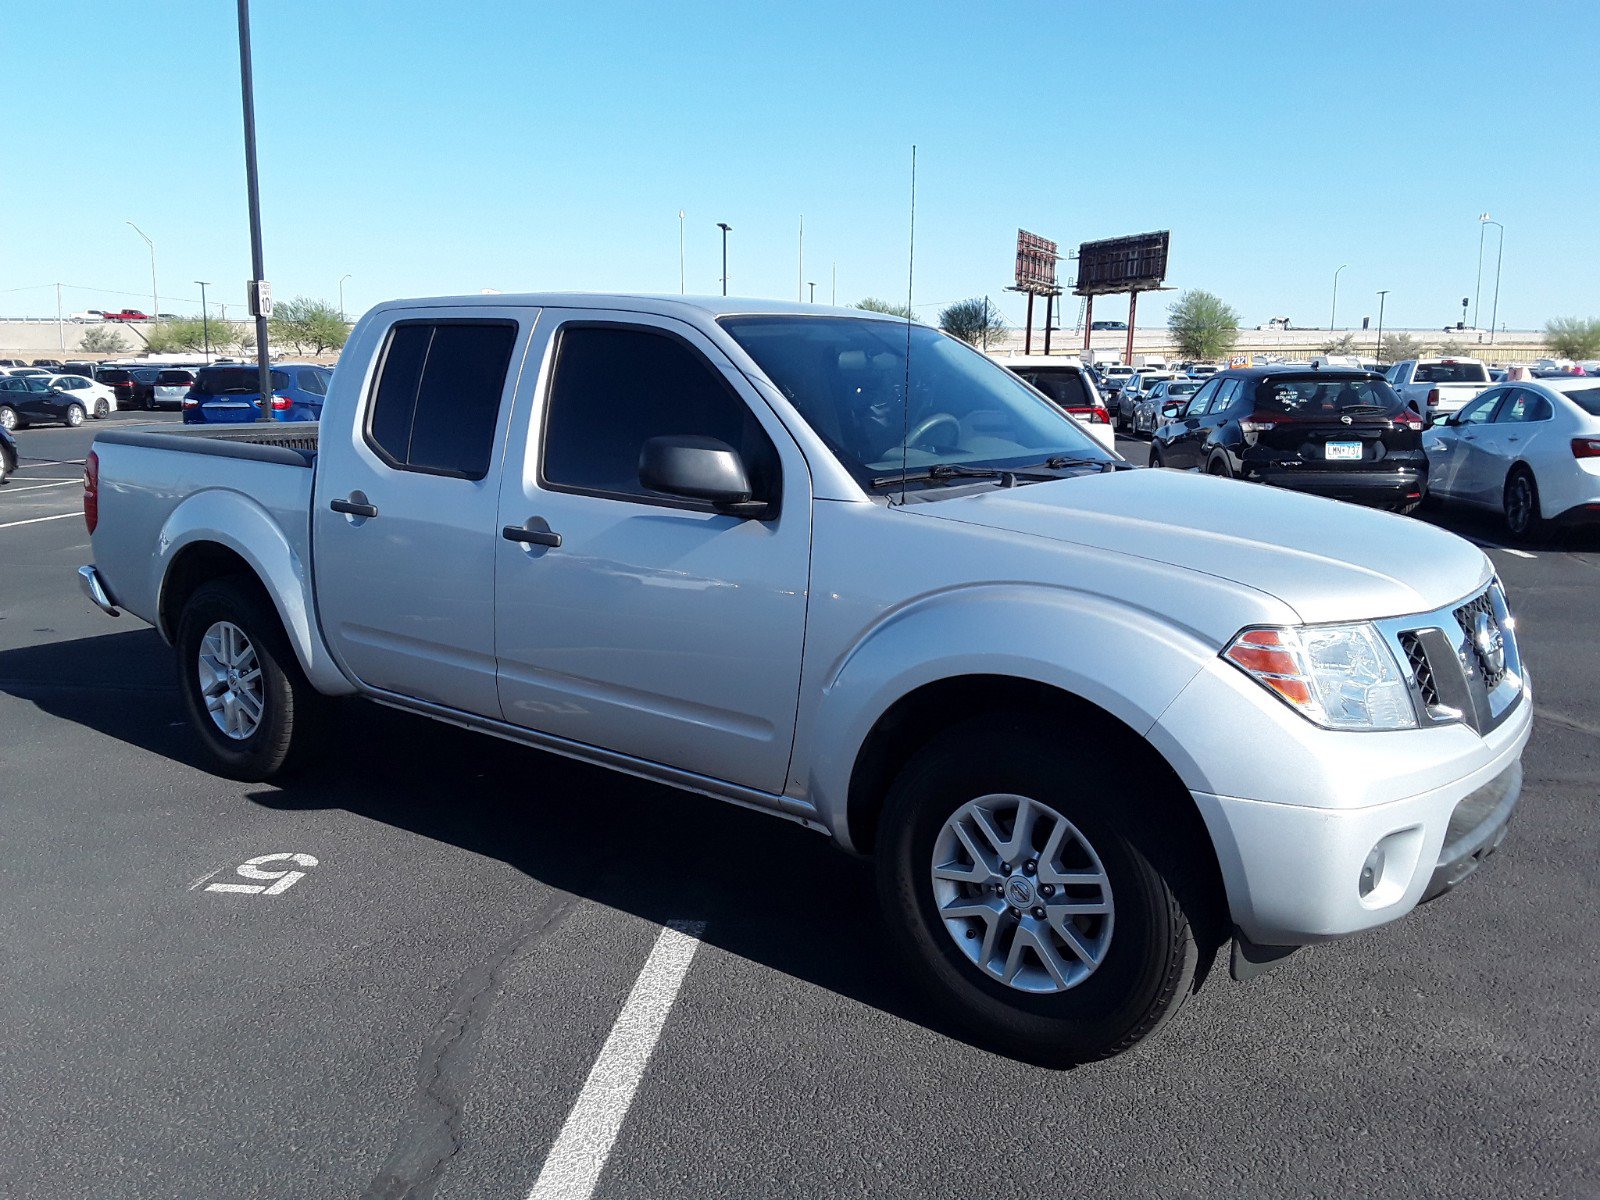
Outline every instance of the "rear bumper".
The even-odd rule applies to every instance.
[[[81,588],[89,599],[106,614],[115,617],[120,616],[120,610],[116,605],[95,566],[91,564],[80,567],[77,572]]]
[[[1389,470],[1334,470],[1252,463],[1246,460],[1241,473],[1243,478],[1330,498],[1370,505],[1393,506],[1417,499],[1426,491],[1428,473],[1425,466],[1418,465]]]

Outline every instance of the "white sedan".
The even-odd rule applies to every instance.
[[[1493,387],[1426,432],[1423,445],[1429,460],[1429,497],[1488,509],[1502,514],[1508,532],[1516,539],[1534,540],[1557,525],[1600,522],[1600,378],[1570,377],[1501,384]]]
[[[85,413],[94,418],[102,418],[117,410],[116,394],[109,386],[79,375],[55,375],[49,377],[50,386],[64,394],[83,403]]]

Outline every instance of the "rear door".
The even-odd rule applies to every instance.
[[[359,361],[372,363],[350,415],[322,431],[313,517],[316,589],[320,619],[333,653],[351,676],[376,690],[482,716],[500,717],[495,674],[494,581],[502,452],[519,369],[538,309],[472,307],[428,309],[367,332]]]
[[[1471,430],[1471,456],[1464,461],[1461,487],[1465,498],[1488,507],[1501,505],[1506,479],[1512,465],[1524,456],[1534,437],[1554,413],[1546,399],[1524,386],[1506,389],[1505,400],[1495,407],[1491,419]]]

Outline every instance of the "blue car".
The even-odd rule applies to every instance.
[[[251,364],[206,365],[195,372],[195,381],[182,402],[182,419],[185,424],[243,423],[258,420],[261,414],[258,366]],[[272,420],[287,421],[319,421],[331,374],[329,368],[310,364],[283,363],[270,366],[272,394],[269,402]]]

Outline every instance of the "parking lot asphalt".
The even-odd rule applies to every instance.
[[[79,595],[73,570],[91,557],[74,484],[94,432],[23,430],[23,469],[0,493],[0,937],[9,986],[0,991],[0,1194],[27,1197],[263,1196],[494,1197],[599,1195],[636,1197],[929,1195],[1578,1197],[1600,1195],[1600,1027],[1596,793],[1600,780],[1600,538],[1526,550],[1503,548],[1489,523],[1427,514],[1486,546],[1511,591],[1538,710],[1521,807],[1504,848],[1458,891],[1390,928],[1298,953],[1261,981],[1235,985],[1220,968],[1159,1040],[1107,1063],[1056,1073],[999,1057],[942,1028],[888,963],[867,867],[785,822],[361,703],[341,705],[332,755],[285,786],[240,784],[205,773],[180,709],[169,653],[155,632],[132,618],[107,619]],[[646,1026],[660,1031],[644,1064],[628,1039]],[[176,419],[129,412],[111,419],[123,425]]]

